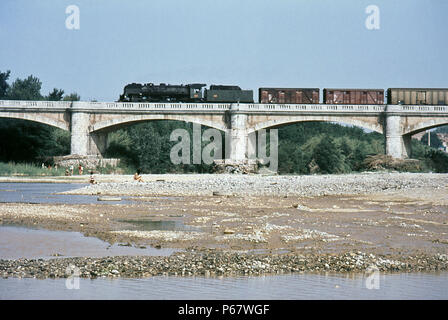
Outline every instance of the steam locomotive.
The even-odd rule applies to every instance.
[[[239,86],[223,85],[212,85],[207,89],[205,84],[196,83],[184,85],[169,85],[162,83],[158,85],[151,83],[143,84],[133,83],[125,86],[123,94],[119,98],[119,102],[190,102],[233,103],[237,102],[250,103],[254,102],[252,90],[242,90]],[[448,105],[448,89],[432,88],[388,88],[387,93],[387,104],[416,105]],[[319,98],[320,92],[319,88],[259,88],[259,103],[294,104],[319,104]],[[385,89],[327,89],[323,90],[323,104],[385,104]]]
[[[216,102],[229,103],[233,102],[250,103],[254,103],[252,90],[242,90],[239,86],[219,85],[210,85],[210,89],[204,88],[207,84],[202,84],[196,83],[184,85],[168,85],[164,83],[157,85],[151,83],[143,84],[133,83],[125,86],[123,94],[119,98],[119,102]]]

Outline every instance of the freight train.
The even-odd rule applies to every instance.
[[[119,102],[172,102],[249,103],[254,103],[253,90],[242,90],[239,86],[229,85],[210,85],[209,89],[205,88],[206,84],[169,85],[162,83],[158,85],[151,83],[143,84],[133,83],[125,86],[123,93],[119,98]],[[387,93],[387,104],[418,105],[448,105],[448,88],[388,88]],[[259,88],[259,103],[270,104],[320,104],[319,98],[320,92],[319,88]],[[385,89],[330,89],[324,88],[323,93],[323,104],[385,104]]]

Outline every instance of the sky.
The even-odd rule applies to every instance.
[[[349,88],[429,87],[448,87],[448,1],[444,0],[229,0],[153,0],[149,1],[99,0],[0,0],[0,71],[11,70],[10,81],[33,74],[42,81],[42,94],[46,94],[54,88],[61,88],[67,93],[77,92],[83,100],[116,101],[126,84],[133,82],[183,84],[196,82],[209,84],[230,84],[253,90],[256,99],[258,87]],[[79,8],[79,29],[68,29],[65,21],[74,22],[72,11],[65,12],[70,4]],[[366,13],[366,7],[374,4],[379,11],[379,19],[371,20],[372,12]],[[377,23],[379,29],[366,28],[366,20]]]

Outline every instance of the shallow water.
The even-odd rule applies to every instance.
[[[0,299],[139,299],[162,300],[167,299],[178,300],[203,299],[207,300],[220,299],[242,299],[246,300],[265,299],[295,300],[304,299],[323,299],[327,300],[338,299],[430,299],[448,299],[448,273],[431,274],[421,273],[409,274],[380,274],[378,282],[378,289],[368,289],[366,285],[367,276],[350,274],[345,276],[331,274],[325,275],[308,274],[250,277],[215,278],[195,277],[184,278],[159,276],[145,279],[79,279],[79,284],[73,279],[18,279],[14,278],[0,279]]]
[[[0,183],[0,203],[32,203],[71,204],[123,204],[136,203],[125,199],[124,197],[122,201],[98,201],[98,196],[86,195],[67,195],[55,194],[57,193],[71,190],[81,188],[88,184],[60,183]]]
[[[202,229],[196,227],[185,225],[182,221],[176,220],[162,220],[140,219],[133,219],[135,220],[127,219],[120,219],[119,222],[123,222],[131,225],[133,227],[126,227],[127,230],[151,231],[155,230],[170,231],[202,231]]]
[[[42,229],[34,229],[17,226],[5,225],[0,225],[0,259],[15,259],[24,258],[33,259],[42,258],[44,259],[55,258],[55,254],[64,257],[100,257],[111,256],[136,255],[167,256],[174,252],[179,250],[168,248],[157,249],[149,246],[145,248],[140,248],[115,244],[111,245],[106,242],[94,237],[85,237],[82,233],[65,231],[53,231]]]

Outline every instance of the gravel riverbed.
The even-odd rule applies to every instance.
[[[143,177],[145,182],[140,183],[132,181],[132,177],[128,177],[127,181],[107,182],[87,186],[77,190],[65,192],[65,194],[110,195],[133,195],[137,196],[154,195],[188,196],[228,195],[287,196],[314,196],[370,193],[388,190],[403,190],[415,188],[446,188],[448,184],[448,174],[408,173],[362,173],[358,174],[332,175],[290,176],[237,175],[224,174],[220,175],[212,174],[160,175],[153,176],[149,175]]]
[[[201,276],[255,275],[297,272],[365,272],[369,268],[377,268],[383,272],[448,271],[448,174],[418,173],[360,173],[344,175],[289,176],[185,174],[145,175],[143,183],[134,182],[131,176],[96,176],[97,184],[70,191],[64,194],[129,196],[136,202],[131,204],[107,204],[73,205],[19,203],[0,203],[0,223],[38,227],[52,230],[75,231],[112,243],[182,249],[168,257],[158,256],[117,256],[105,258],[80,257],[74,258],[0,260],[0,277],[17,277],[56,278],[69,276],[70,267],[75,265],[81,277],[142,277],[158,275]],[[186,225],[187,230],[141,230],[131,223],[135,221],[177,222]]]
[[[208,251],[192,251],[174,254],[168,257],[117,257],[95,258],[63,258],[48,260],[39,259],[35,260],[22,259],[18,260],[0,260],[0,273],[3,278],[11,277],[32,278],[65,278],[69,276],[77,276],[85,278],[111,277],[139,278],[159,275],[182,276],[222,276],[279,274],[299,272],[371,272],[376,270],[386,272],[448,271],[448,256],[444,254],[429,256],[424,254],[397,258],[386,256],[377,256],[360,252],[349,252],[337,255],[299,254],[253,254],[230,252]]]

